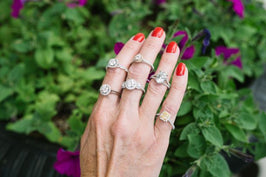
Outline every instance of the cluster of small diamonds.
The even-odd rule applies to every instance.
[[[103,84],[100,88],[100,93],[103,95],[108,95],[111,91],[111,86],[107,84]]]

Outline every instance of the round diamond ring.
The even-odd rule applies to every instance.
[[[150,66],[153,72],[154,68],[154,67],[152,63],[145,59],[143,57],[141,54],[137,54],[134,58],[133,62],[137,62],[138,63],[142,62]]]
[[[173,131],[175,129],[175,125],[174,124],[171,120],[171,116],[170,113],[166,112],[168,111],[164,111],[161,113],[156,114],[156,116],[159,116],[160,120],[161,120],[165,122],[169,122],[172,127]]]
[[[128,71],[128,69],[123,66],[119,64],[118,60],[114,58],[113,58],[109,60],[107,65],[106,68],[106,69],[109,68],[119,68],[125,70],[127,73]]]
[[[120,93],[111,89],[111,86],[107,84],[103,84],[100,88],[100,94],[106,96],[110,94],[111,93],[115,94],[119,96],[120,96]]]
[[[142,85],[135,80],[133,79],[130,79],[126,80],[124,83],[123,81],[122,88],[124,88],[130,90],[137,89],[142,90],[145,94],[145,89],[141,86]]]
[[[167,79],[168,79],[168,74],[166,72],[162,71],[160,71],[160,72],[156,74],[151,76],[151,79],[155,79],[156,83],[165,85],[167,88],[170,88],[171,85]]]

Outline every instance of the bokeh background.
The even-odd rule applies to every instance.
[[[179,112],[176,124],[177,128],[172,134],[170,145],[160,176],[181,176],[186,173],[191,176],[209,176],[226,177],[231,175],[233,170],[228,167],[229,162],[224,159],[225,155],[236,156],[247,161],[257,160],[266,156],[266,114],[259,109],[249,88],[252,82],[263,73],[263,66],[266,61],[266,28],[266,16],[263,1],[253,0],[146,0],[82,0],[78,1],[50,0],[14,0],[14,1],[0,1],[0,121],[5,124],[7,130],[32,136],[58,144],[67,150],[73,151],[78,150],[79,141],[98,96],[98,90],[105,73],[105,66],[110,58],[114,58],[125,42],[136,33],[141,32],[147,36],[152,29],[157,26],[163,27],[167,34],[165,45],[172,40],[178,42],[182,52],[180,60],[186,64],[190,71],[187,92]]]

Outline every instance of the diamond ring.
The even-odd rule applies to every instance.
[[[163,71],[159,71],[159,73],[151,76],[151,79],[155,79],[156,83],[161,84],[162,84],[168,88],[169,89],[171,85],[167,79],[168,79],[168,75],[167,73]]]
[[[125,81],[122,83],[122,88],[124,88],[130,90],[137,89],[142,90],[145,94],[145,89],[141,86],[142,85],[135,80],[133,79],[129,79]]]
[[[154,69],[154,67],[152,63],[145,59],[143,57],[141,54],[137,54],[134,58],[133,62],[137,62],[138,63],[142,62],[148,65],[152,68],[153,71]]]
[[[160,120],[161,120],[165,122],[169,122],[172,127],[173,131],[175,129],[175,125],[174,124],[171,120],[171,116],[170,113],[166,112],[168,111],[164,111],[161,113],[156,114],[156,116],[159,116]]]
[[[119,68],[125,70],[127,73],[128,71],[129,70],[120,64],[119,63],[117,59],[113,58],[109,60],[107,65],[106,68],[106,69],[109,68]]]
[[[100,94],[106,96],[110,94],[111,93],[115,94],[119,96],[120,96],[120,92],[112,90],[110,85],[106,84],[103,84],[100,88]]]

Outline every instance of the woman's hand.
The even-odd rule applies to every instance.
[[[123,82],[128,79],[133,79],[140,83],[142,88],[145,86],[151,67],[148,63],[153,63],[163,44],[165,37],[165,33],[162,28],[156,27],[150,34],[146,40],[143,34],[139,33],[130,39],[116,57],[121,65],[129,69],[128,74],[124,69],[118,68],[108,68],[103,83],[111,86],[112,90],[122,93],[120,98],[117,94],[111,93],[108,96],[100,95],[89,120],[85,131],[81,140],[81,154],[80,152],[81,174],[82,177],[106,176],[111,177],[158,177],[168,147],[170,134],[173,127],[170,123],[174,121],[182,100],[186,88],[188,75],[187,69],[182,62],[175,68],[180,51],[176,43],[174,42],[169,43],[162,56],[156,74],[162,71],[168,73],[168,82],[172,78],[172,84],[168,95],[163,103],[160,111],[161,117],[166,119],[170,115],[170,121],[163,121],[159,117],[155,120],[157,112],[167,89],[167,84],[158,84],[154,78],[150,81],[141,105],[140,102],[143,92],[140,88],[131,90],[125,88],[121,88]],[[134,58],[139,52],[147,62],[132,62]]]

